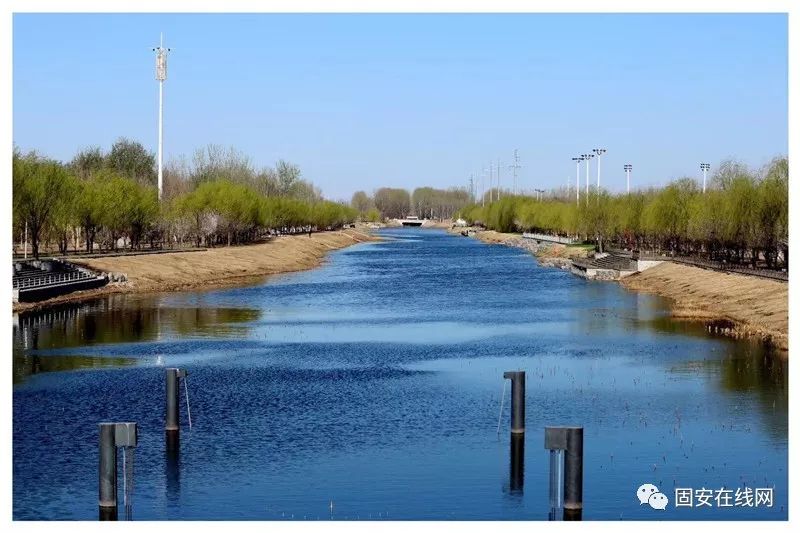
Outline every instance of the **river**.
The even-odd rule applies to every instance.
[[[545,425],[584,426],[584,520],[788,519],[788,363],[759,343],[709,336],[701,325],[669,320],[667,302],[658,297],[626,291],[616,283],[586,281],[561,270],[542,268],[527,253],[429,229],[381,230],[387,240],[338,250],[319,269],[274,277],[258,285],[188,293],[121,295],[16,318],[13,335],[13,518],[18,519],[97,519],[97,422],[136,421],[140,431],[134,466],[133,519],[325,520],[547,520],[549,453],[543,447]],[[504,370],[527,371],[527,425],[522,484],[511,483],[508,391],[497,434]],[[166,457],[164,439],[164,366],[186,367],[192,425],[189,430],[183,398],[180,456]],[[772,505],[719,505],[718,493],[771,488]],[[674,507],[675,488],[715,491],[710,506]],[[664,511],[640,504],[635,492],[643,483],[654,483],[671,501]]]

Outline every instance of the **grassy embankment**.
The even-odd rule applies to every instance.
[[[769,341],[782,350],[788,351],[788,283],[738,274],[726,273],[673,263],[665,262],[648,270],[623,279],[621,283],[627,288],[656,294],[673,300],[672,315],[678,319],[706,322],[724,321],[732,323],[723,333],[737,338],[754,337]]]
[[[127,282],[110,284],[98,289],[73,293],[41,302],[14,304],[13,311],[22,311],[95,298],[109,293],[162,292],[205,289],[246,284],[260,280],[269,275],[306,270],[320,265],[328,252],[362,242],[380,240],[365,231],[349,229],[345,230],[300,235],[276,237],[268,242],[242,246],[223,247],[188,253],[175,253],[82,259],[73,261],[95,271],[123,273],[127,276]]]

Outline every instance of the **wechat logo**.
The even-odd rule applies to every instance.
[[[667,496],[659,491],[658,487],[652,484],[642,484],[637,491],[637,496],[640,502],[640,505],[649,504],[653,509],[660,510],[665,510],[669,502]]]

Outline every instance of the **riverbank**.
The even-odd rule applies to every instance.
[[[754,337],[770,342],[782,350],[788,352],[788,283],[738,274],[726,273],[668,262],[659,265],[621,280],[621,284],[628,289],[652,293],[668,298],[673,301],[672,316],[677,319],[705,322],[715,331],[737,338]]]
[[[35,303],[17,303],[13,305],[13,312],[27,311],[87,300],[114,293],[189,291],[252,283],[269,275],[307,270],[320,265],[329,252],[363,242],[380,240],[365,230],[353,229],[336,231],[277,237],[267,242],[249,245],[216,248],[190,253],[166,253],[155,255],[121,256],[73,260],[75,263],[96,271],[125,274],[127,281],[110,283],[99,289],[77,292]]]
[[[788,283],[738,274],[728,273],[668,262],[663,263],[647,270],[621,279],[620,283],[627,289],[651,293],[670,299],[672,303],[671,315],[674,319],[704,322],[713,332],[736,338],[754,337],[771,343],[787,354],[788,350]],[[572,257],[586,257],[586,250],[554,243],[543,246],[515,234],[487,230],[474,232],[475,238],[487,243],[518,247],[530,251],[542,265],[570,269]]]
[[[569,246],[557,243],[541,242],[524,238],[519,234],[498,232],[493,230],[476,230],[473,235],[480,241],[490,244],[497,244],[519,248],[531,253],[542,266],[560,268],[567,270],[571,268],[573,258],[580,258],[588,256],[586,248],[577,246]],[[471,230],[475,228],[452,228],[449,233],[460,233],[465,230]]]

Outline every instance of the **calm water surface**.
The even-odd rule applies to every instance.
[[[702,326],[670,321],[664,300],[626,291],[615,283],[589,282],[559,270],[541,268],[524,252],[429,230],[384,230],[385,242],[358,245],[332,254],[324,267],[245,288],[167,295],[118,295],[82,305],[19,318],[14,328],[13,401],[13,514],[15,519],[97,519],[97,422],[138,421],[141,435],[135,462],[134,519],[380,520],[405,519],[547,520],[548,453],[543,448],[544,425],[585,426],[584,519],[787,519],[788,364],[759,344],[707,336]],[[523,487],[511,487],[508,392],[497,436],[504,370],[527,370],[527,424]],[[188,429],[184,404],[180,456],[167,458],[164,445],[164,366],[187,367],[193,430]],[[773,488],[774,506],[674,508],[674,488]],[[634,492],[643,483],[655,483],[671,500],[665,512],[641,506]]]

